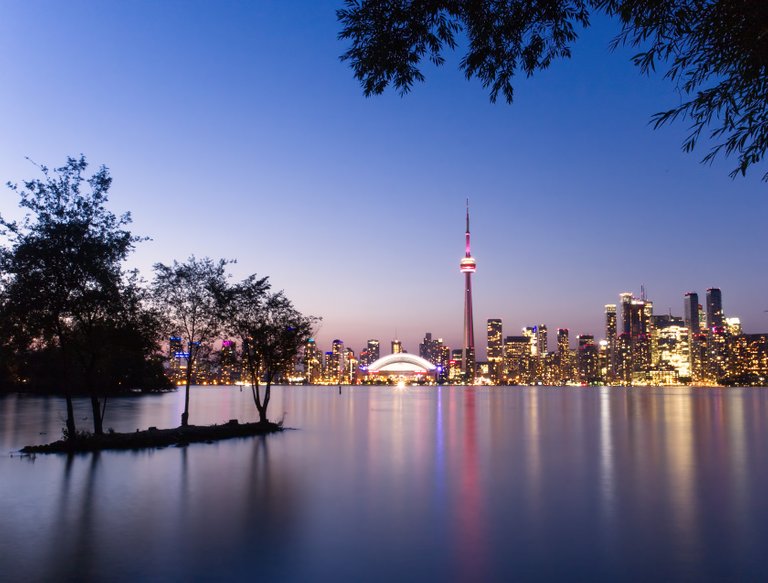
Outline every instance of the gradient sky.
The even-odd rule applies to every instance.
[[[334,14],[342,0],[248,1],[0,1],[0,180],[18,182],[38,175],[25,156],[52,167],[62,165],[67,155],[85,154],[93,165],[107,164],[114,178],[109,208],[134,215],[133,232],[153,238],[139,246],[131,261],[149,280],[152,264],[195,255],[238,259],[232,275],[265,274],[305,312],[324,317],[317,338],[323,350],[337,337],[357,351],[369,337],[379,338],[385,348],[396,335],[412,353],[426,330],[458,348],[462,329],[463,284],[457,265],[463,253],[464,200],[471,199],[473,253],[479,264],[474,280],[476,337],[484,349],[486,318],[502,317],[506,336],[538,322],[603,337],[603,304],[618,302],[619,292],[646,290],[658,313],[682,314],[682,293],[720,286],[726,315],[740,315],[746,332],[768,331],[768,273],[766,266],[767,185],[760,181],[765,165],[734,181],[727,177],[736,160],[720,160],[710,167],[699,163],[706,149],[687,155],[679,149],[687,129],[685,122],[655,131],[648,124],[651,115],[680,102],[674,86],[660,77],[643,77],[629,60],[631,50],[609,51],[608,44],[617,30],[613,22],[598,17],[573,47],[573,58],[516,85],[516,103],[492,105],[478,81],[466,81],[455,66],[461,53],[450,56],[445,67],[424,66],[427,81],[403,99],[393,92],[367,100],[339,55],[345,50]],[[8,190],[0,199],[0,213],[15,217],[17,198]]]

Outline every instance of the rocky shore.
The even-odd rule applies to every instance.
[[[221,425],[179,427],[167,429],[159,429],[152,427],[146,430],[129,433],[107,433],[103,435],[80,435],[74,439],[65,439],[42,445],[26,446],[20,451],[24,454],[57,453],[78,453],[108,450],[121,450],[158,448],[172,446],[181,447],[198,442],[210,442],[227,439],[269,434],[283,430],[282,424],[269,422],[239,423],[238,420],[231,420],[225,424]]]

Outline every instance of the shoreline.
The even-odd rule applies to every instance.
[[[171,447],[183,447],[193,443],[207,442],[205,443],[240,437],[248,437],[279,432],[284,430],[281,424],[269,422],[240,423],[235,418],[222,425],[176,427],[167,429],[158,429],[154,427],[131,433],[106,433],[102,435],[88,435],[74,439],[60,440],[46,444],[27,446],[18,451],[22,454],[75,453],[84,453],[109,450],[132,450]]]

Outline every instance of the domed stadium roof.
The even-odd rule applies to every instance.
[[[368,373],[399,373],[403,374],[412,373],[421,373],[432,372],[437,368],[432,363],[418,356],[406,353],[398,353],[385,356],[372,363],[368,368]]]

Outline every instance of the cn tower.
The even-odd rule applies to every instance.
[[[471,279],[473,274],[476,270],[476,260],[471,256],[470,248],[469,206],[467,198],[465,245],[465,255],[460,262],[460,270],[465,276],[464,333],[462,353],[462,370],[465,382],[470,383],[474,383],[476,362],[475,355],[473,313]]]

